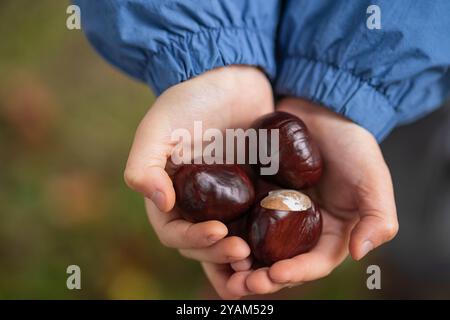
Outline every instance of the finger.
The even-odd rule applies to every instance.
[[[227,283],[232,273],[232,271],[228,264],[224,264],[224,265],[208,263],[205,262],[201,264],[203,268],[207,277],[216,291],[219,296],[223,299],[238,299],[241,297],[230,292],[227,288]]]
[[[252,294],[267,294],[275,292],[283,288],[285,284],[275,283],[270,277],[269,272],[269,268],[268,267],[264,268],[260,268],[250,273],[247,277],[246,282],[246,286]]]
[[[134,140],[127,163],[124,175],[125,180],[128,186],[134,190],[141,193],[146,197],[152,200],[161,211],[166,212],[173,208],[175,201],[175,192],[170,178],[165,169],[167,159],[170,155],[172,150],[172,146],[170,142],[170,130],[168,124],[164,116],[160,115],[157,110],[152,108],[147,114],[141,122],[136,132]]]
[[[395,237],[398,231],[398,223],[393,188],[389,173],[387,169],[373,177],[366,179],[368,185],[360,186],[357,193],[358,199],[358,207],[360,211],[360,220],[352,231],[349,250],[352,256],[355,260],[359,260],[372,250]]]
[[[227,228],[222,222],[216,221],[209,221],[198,223],[191,223],[181,218],[176,209],[166,214],[162,214],[153,202],[147,199],[145,201],[148,217],[159,239],[165,246],[178,249],[201,248],[209,247],[226,236],[228,232]]]
[[[229,292],[233,294],[234,295],[242,297],[251,294],[251,291],[247,288],[246,281],[248,275],[252,273],[252,271],[248,270],[249,271],[234,272],[236,273],[232,274],[228,281],[226,285]]]
[[[238,272],[239,271],[245,271],[250,270],[252,266],[253,260],[251,257],[247,257],[246,259],[231,263],[231,267],[234,271]]]
[[[219,241],[211,246],[206,248],[196,249],[181,249],[180,252],[185,257],[196,260],[203,261],[220,264],[236,262],[237,261],[242,260],[248,257],[250,253],[250,249],[248,245],[245,241],[238,237],[232,236],[234,237],[228,237]]]
[[[344,260],[348,253],[348,231],[344,226],[340,226],[341,232],[337,230],[338,225],[333,225],[334,231],[329,231],[325,229],[317,245],[308,253],[302,254],[290,259],[279,261],[271,266],[269,272],[270,278],[276,283],[284,284],[285,283],[296,283],[310,281],[322,278],[326,276]]]
[[[398,231],[398,224],[397,220],[386,216],[382,213],[378,211],[374,211],[370,212],[365,212],[360,221],[352,232],[352,237],[350,245],[350,250],[352,257],[356,260],[360,260],[375,248],[393,239]]]

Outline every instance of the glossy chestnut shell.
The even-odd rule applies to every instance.
[[[238,218],[226,224],[227,228],[228,228],[228,232],[227,236],[236,236],[241,238],[247,241],[247,222],[248,214],[243,214]]]
[[[270,130],[279,129],[279,168],[278,172],[271,180],[282,186],[287,188],[300,189],[312,186],[317,183],[321,176],[323,168],[323,162],[318,147],[312,139],[304,122],[297,117],[289,113],[277,111],[263,116],[256,121],[252,126],[256,129],[268,129],[268,150],[271,150]],[[258,168],[262,166],[259,163]]]
[[[257,205],[259,206],[260,201],[267,196],[270,191],[277,190],[281,188],[276,185],[270,183],[263,179],[255,177],[252,181],[254,186],[255,193],[255,197],[254,206]],[[248,220],[249,214],[244,214],[237,219],[227,224],[228,230],[228,236],[237,236],[247,241],[248,239],[247,235],[247,231]],[[247,212],[250,213],[252,208]]]
[[[315,246],[320,237],[322,229],[322,219],[319,206],[306,196],[297,191],[291,190],[279,190],[270,192],[268,197],[264,198],[259,205],[256,205],[248,219],[248,240],[253,254],[258,261],[264,265],[270,266],[277,261],[290,258],[309,251]],[[278,196],[280,192],[297,193],[301,194],[301,197],[305,196],[305,202],[297,209],[293,210],[285,206],[276,204],[274,205],[264,206],[264,201],[270,197],[274,198]]]
[[[226,223],[236,219],[246,212],[253,205],[255,194],[253,185],[245,171],[239,165],[215,164],[188,164],[180,167],[176,173],[173,180],[176,196],[176,202],[181,211],[182,216],[187,220],[194,222],[198,222],[210,220],[218,220]]]

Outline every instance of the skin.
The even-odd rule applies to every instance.
[[[174,86],[166,90],[156,101],[142,120],[137,129],[124,174],[125,180],[129,187],[145,196],[146,207],[149,220],[160,240],[166,246],[178,249],[183,256],[203,262],[208,274],[214,274],[214,270],[221,264],[220,268],[229,268],[229,263],[238,262],[238,269],[248,269],[245,260],[250,254],[250,249],[246,242],[238,237],[225,237],[228,232],[227,227],[219,221],[209,221],[195,224],[185,221],[174,206],[175,202],[175,192],[170,177],[173,172],[173,168],[168,160],[175,145],[170,140],[171,131],[182,127],[193,133],[193,121],[202,120],[204,130],[208,128],[246,128],[256,119],[264,114],[271,112],[274,108],[273,98],[270,83],[262,72],[255,68],[244,66],[230,66],[209,71],[193,79]],[[214,284],[222,297],[231,297],[222,286]]]
[[[393,238],[398,230],[398,225],[391,177],[377,142],[369,132],[348,120],[320,106],[301,99],[289,98],[279,102],[278,109],[295,114],[304,120],[320,149],[324,160],[325,170],[318,186],[307,192],[321,204],[323,219],[323,232],[318,244],[309,252],[274,264],[269,268],[236,272],[231,276],[226,285],[230,293],[237,296],[272,293],[285,287],[289,287],[322,278],[331,273],[350,254],[356,260],[360,260],[370,251]]]
[[[297,115],[307,124],[322,153],[325,169],[320,185],[306,192],[321,204],[323,219],[323,233],[316,247],[311,251],[293,258],[277,262],[269,268],[251,269],[250,249],[244,240],[238,237],[225,237],[228,231],[225,225],[217,220],[193,224],[182,219],[174,207],[175,195],[170,177],[173,171],[168,160],[174,146],[170,139],[171,131],[178,128],[192,130],[193,120],[203,120],[203,128],[247,128],[258,117],[274,110],[273,99],[270,85],[263,73],[256,68],[244,66],[231,66],[210,71],[166,90],[157,100],[142,121],[137,130],[125,171],[125,180],[130,187],[144,195],[149,220],[162,243],[169,247],[178,249],[183,256],[200,261],[207,276],[220,297],[227,299],[237,299],[247,295],[272,293],[281,289],[324,277],[334,270],[349,254],[356,260],[363,258],[368,252],[393,238],[397,232],[398,225],[391,177],[379,147],[373,136],[363,128],[325,108],[298,98],[286,98],[277,105],[277,109]]]

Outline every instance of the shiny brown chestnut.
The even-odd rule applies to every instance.
[[[244,170],[239,165],[217,164],[188,164],[180,167],[175,174],[173,181],[176,194],[176,201],[177,205],[181,210],[181,215],[187,220],[194,222],[198,222],[210,220],[217,220],[227,223],[238,218],[248,210],[253,204],[255,195],[254,189],[251,181]]]
[[[228,232],[227,236],[231,237],[232,236],[236,236],[241,238],[247,241],[247,222],[248,214],[243,214],[238,218],[226,224],[227,228],[228,228]]]
[[[322,229],[322,219],[319,206],[312,201],[307,195],[295,190],[275,190],[269,192],[269,195],[262,199],[259,205],[255,206],[248,220],[248,240],[254,256],[261,263],[269,266],[277,261],[290,258],[309,251],[315,246],[319,239]]]
[[[309,133],[307,127],[303,121],[297,117],[289,113],[277,111],[261,117],[252,125],[256,129],[267,129],[268,133],[267,150],[271,151],[271,130],[275,129],[279,129],[279,151],[278,155],[279,167],[278,173],[271,177],[266,176],[282,186],[287,188],[300,189],[312,186],[320,179],[323,169],[323,162],[318,148]],[[264,166],[259,163],[256,168]],[[260,146],[258,141],[258,147]]]
[[[263,179],[255,177],[252,181],[254,186],[255,194],[254,206],[259,206],[260,201],[267,196],[270,191],[277,190],[281,188],[276,185],[270,183]],[[237,236],[247,241],[247,233],[248,218],[249,214],[248,214],[244,214],[237,219],[227,224],[228,230],[228,236]],[[248,212],[249,213],[252,211],[252,207]],[[244,165],[244,171],[246,168]],[[246,170],[247,174],[249,172]]]

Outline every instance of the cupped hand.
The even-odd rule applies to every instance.
[[[235,297],[227,291],[225,283],[216,279],[228,279],[230,264],[236,263],[236,268],[247,268],[250,250],[245,241],[238,237],[226,237],[228,231],[226,226],[217,220],[193,224],[183,219],[175,207],[175,193],[170,176],[171,168],[169,159],[175,146],[171,138],[173,131],[177,129],[187,129],[193,138],[194,121],[201,121],[203,130],[210,128],[222,130],[229,128],[248,128],[254,120],[262,115],[273,111],[274,106],[271,86],[265,75],[257,68],[246,66],[230,66],[213,70],[167,89],[156,101],[142,120],[137,130],[124,174],[126,183],[133,189],[144,195],[149,219],[161,242],[166,246],[179,249],[181,254],[190,258],[205,262],[207,273],[219,294],[224,298]]]
[[[276,109],[294,114],[304,120],[321,151],[324,161],[324,173],[317,187],[307,192],[320,203],[323,217],[323,232],[318,244],[310,252],[277,262],[270,267],[254,270],[250,268],[232,274],[226,284],[228,291],[235,296],[272,293],[284,287],[289,287],[328,276],[349,254],[357,261],[370,251],[393,238],[398,230],[398,226],[393,188],[389,171],[376,140],[369,132],[356,124],[330,111],[323,107],[301,99],[287,98],[280,102]]]

